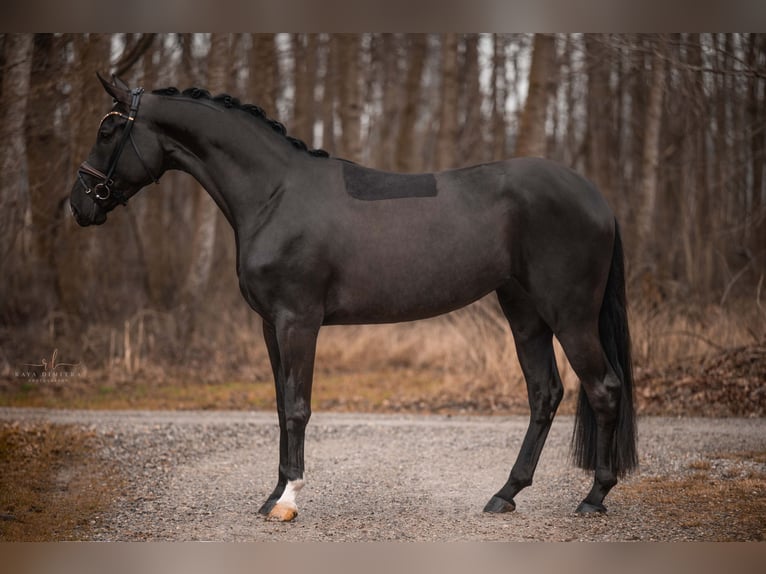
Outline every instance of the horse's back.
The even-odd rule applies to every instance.
[[[467,193],[485,197],[486,201],[509,205],[517,215],[528,218],[543,218],[550,221],[565,213],[568,218],[576,216],[580,221],[595,225],[602,224],[611,225],[612,213],[603,196],[592,183],[577,172],[555,161],[533,157],[521,157],[442,172],[435,175],[440,187],[456,187]]]
[[[568,168],[546,160],[521,158],[435,173],[433,193],[407,195],[407,189],[388,192],[400,197],[359,200],[346,192],[334,205],[332,235],[326,235],[328,258],[335,280],[330,288],[328,307],[330,322],[371,322],[416,319],[449,311],[467,304],[507,283],[514,276],[527,285],[530,265],[550,277],[552,266],[563,266],[562,258],[587,259],[587,252],[611,230],[611,215],[608,207],[592,184]],[[431,185],[421,176],[388,176],[386,182],[398,185]],[[357,183],[375,178],[376,171],[356,173]]]

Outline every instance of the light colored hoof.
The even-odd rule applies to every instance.
[[[290,522],[297,516],[297,508],[277,503],[269,513],[267,519],[271,521]]]

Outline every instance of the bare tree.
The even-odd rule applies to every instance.
[[[611,51],[608,36],[603,34],[585,34],[585,60],[587,71],[587,95],[586,174],[610,199],[615,194],[611,175],[610,160],[612,150],[610,146],[611,114],[608,110],[613,103],[613,95],[610,86],[611,62]]]
[[[507,152],[507,144],[505,110],[507,89],[505,43],[505,39],[497,34],[493,36],[493,49],[491,79],[491,92],[492,108],[491,112],[492,140],[492,159],[498,160],[505,159]]]
[[[5,70],[2,89],[0,111],[0,171],[2,178],[0,185],[0,235],[2,250],[0,254],[6,262],[13,251],[15,243],[20,237],[28,200],[27,180],[24,175],[27,168],[26,142],[24,130],[29,98],[33,42],[33,34],[8,34],[5,45]]]
[[[457,141],[458,76],[457,54],[458,44],[457,33],[447,33],[442,37],[441,54],[442,61],[441,76],[441,98],[439,112],[439,134],[437,142],[436,163],[438,169],[444,169],[455,166]]]
[[[764,168],[766,164],[766,93],[766,42],[766,36],[762,34],[749,34],[747,50],[747,64],[751,74],[748,80],[748,101],[747,106],[750,137],[750,159],[752,175],[752,210],[754,222],[752,236],[750,243],[755,256],[760,258],[760,268],[766,272],[766,201],[764,197]]]
[[[194,235],[192,239],[191,262],[184,286],[184,303],[189,306],[190,318],[194,321],[194,309],[204,297],[206,288],[209,284],[213,261],[217,225],[219,213],[216,205],[201,186],[196,186]],[[228,72],[230,40],[228,34],[212,33],[208,58],[208,88],[215,93],[226,92],[230,76]],[[188,331],[194,330],[193,322]]]
[[[57,92],[56,75],[60,65],[61,46],[53,34],[35,34],[33,52],[28,106],[31,113],[26,114],[27,149],[29,167],[28,171],[30,218],[35,263],[43,277],[37,284],[45,292],[44,297],[53,297],[51,304],[55,301],[54,231],[57,218],[59,214],[59,203],[52,200],[51,189],[56,187],[66,176],[66,155],[60,152],[65,146],[56,130],[54,120],[61,99],[51,96]],[[63,189],[58,195],[63,199],[64,195]]]
[[[480,81],[480,67],[478,47],[479,34],[466,34],[463,39],[464,51],[460,69],[461,100],[460,107],[462,111],[459,132],[458,148],[460,152],[460,165],[468,165],[487,160],[483,139],[484,124],[481,107],[482,103],[482,97]]]
[[[654,254],[654,238],[658,185],[657,180],[657,173],[659,162],[660,133],[662,121],[662,111],[665,82],[665,38],[661,37],[652,59],[652,70],[645,124],[644,144],[642,158],[642,174],[641,203],[638,220],[638,231],[642,247],[641,252],[647,263]]]
[[[78,166],[86,157],[93,144],[93,135],[108,99],[95,77],[95,71],[106,72],[110,56],[108,36],[96,34],[67,34],[61,40],[62,51],[71,52],[73,58],[62,58],[64,63],[62,77],[71,88],[66,101],[68,113],[63,118],[65,135],[69,140],[66,160],[65,171],[70,177],[74,175]],[[55,240],[57,251],[54,261],[56,269],[56,288],[63,310],[78,315],[84,307],[90,306],[88,316],[94,318],[106,313],[103,306],[109,305],[96,287],[96,264],[103,253],[103,243],[112,244],[120,234],[123,222],[110,226],[97,243],[93,234],[82,234],[71,217],[65,217],[57,227]],[[99,280],[112,280],[107,274],[118,273],[113,268],[99,274]],[[57,190],[61,195],[66,194],[68,190]],[[114,302],[119,298],[110,293]]]
[[[396,169],[394,152],[396,129],[398,123],[400,108],[403,95],[403,87],[399,77],[399,54],[397,38],[394,34],[381,34],[379,45],[379,57],[382,61],[381,70],[380,88],[382,92],[381,115],[379,126],[380,133],[376,165],[379,169],[392,170]]]
[[[113,67],[113,73],[117,76],[122,77],[148,52],[155,40],[157,34],[153,33],[142,34],[130,45],[126,45],[124,50],[120,58]]]
[[[175,292],[174,283],[177,279],[171,271],[172,265],[171,251],[164,249],[157,249],[156,245],[167,243],[169,230],[163,225],[163,217],[169,208],[161,190],[171,188],[172,180],[164,178],[158,189],[152,188],[142,195],[141,201],[134,202],[135,210],[141,210],[136,216],[136,224],[140,231],[137,238],[141,248],[141,256],[144,264],[146,289],[149,302],[153,308],[171,308],[175,303],[173,296]],[[142,57],[141,67],[144,86],[157,86],[160,80],[159,62],[165,61],[170,55],[166,53],[162,42],[153,42],[153,49],[145,52]],[[157,52],[159,57],[155,59]]]
[[[248,72],[249,96],[255,104],[259,105],[270,114],[275,114],[279,82],[277,59],[274,34],[259,33],[252,34],[250,51],[248,57]]]
[[[293,118],[290,129],[296,137],[303,139],[311,146],[313,138],[313,126],[316,115],[314,95],[317,76],[317,34],[292,34],[292,47],[294,64],[293,71],[294,99]]]
[[[362,106],[360,90],[360,38],[358,34],[344,34],[336,35],[337,41],[336,46],[338,51],[340,76],[339,83],[340,91],[339,106],[338,110],[342,128],[341,145],[343,155],[352,160],[359,161],[362,155],[361,124],[361,110]]]
[[[416,122],[420,107],[420,99],[422,91],[422,78],[427,52],[427,37],[421,33],[409,37],[407,43],[407,60],[409,64],[405,82],[405,97],[396,148],[397,161],[396,166],[399,171],[410,172],[417,170],[419,163],[415,153],[416,145]]]
[[[555,56],[555,37],[551,34],[543,34],[537,33],[534,37],[532,57],[529,74],[528,92],[516,141],[515,156],[545,156],[547,144],[545,126],[549,99],[555,86],[556,65]]]
[[[336,83],[338,76],[338,54],[335,45],[335,41],[331,35],[324,35],[321,41],[321,46],[324,64],[322,78],[322,100],[321,104],[322,128],[322,148],[334,155],[336,147],[335,134],[336,123],[335,119],[336,109]]]
[[[565,41],[563,58],[565,70],[563,80],[564,85],[563,94],[566,113],[566,124],[562,141],[562,148],[561,152],[564,163],[578,169],[582,154],[582,148],[578,126],[577,107],[579,103],[575,97],[576,79],[576,70],[577,62],[575,56],[575,41],[572,34],[568,34]]]

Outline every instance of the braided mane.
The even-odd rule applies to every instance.
[[[309,149],[306,143],[299,139],[288,135],[285,126],[277,120],[269,118],[261,107],[251,104],[241,104],[238,99],[227,94],[222,94],[212,97],[209,91],[199,88],[190,88],[180,91],[174,87],[169,87],[160,89],[152,90],[153,94],[164,96],[177,96],[188,97],[194,99],[205,99],[210,100],[227,108],[232,108],[244,111],[261,121],[265,122],[272,130],[286,138],[290,142],[292,146],[309,154],[316,157],[329,157],[329,153],[322,149]]]

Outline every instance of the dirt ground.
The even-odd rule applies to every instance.
[[[69,424],[96,438],[98,460],[120,475],[109,506],[91,515],[88,526],[67,537],[82,540],[229,541],[465,541],[503,540],[508,541],[608,541],[763,540],[766,533],[766,419],[721,418],[717,419],[644,417],[639,420],[640,471],[619,484],[607,499],[608,515],[581,517],[572,513],[590,486],[592,476],[571,466],[567,457],[573,418],[561,415],[555,422],[537,470],[535,484],[516,496],[517,511],[496,517],[482,513],[483,505],[506,479],[527,427],[524,416],[441,416],[315,413],[309,426],[306,449],[307,483],[298,499],[299,515],[292,525],[267,522],[255,512],[276,481],[278,427],[275,414],[263,412],[155,411],[84,411],[1,408],[0,421],[26,426]]]

